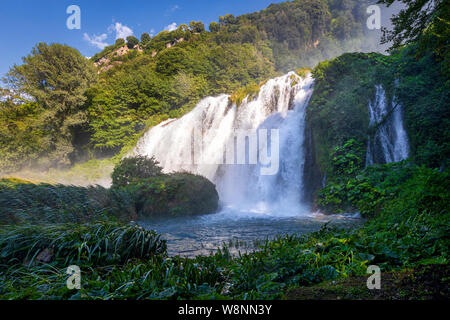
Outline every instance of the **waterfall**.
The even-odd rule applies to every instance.
[[[313,79],[310,75],[304,79],[292,72],[281,77],[270,80],[262,86],[256,99],[245,98],[240,106],[230,102],[230,96],[224,95],[204,99],[189,113],[177,120],[168,120],[149,130],[140,140],[134,150],[134,154],[153,156],[159,161],[166,173],[184,171],[204,176],[216,184],[223,205],[243,210],[299,214],[306,212],[303,187],[303,177],[305,161],[305,121],[306,109],[313,91]]]
[[[402,107],[394,95],[391,104],[388,103],[385,90],[381,85],[377,85],[375,99],[369,103],[370,127],[376,130],[373,136],[369,138],[366,161],[366,165],[372,165],[376,163],[389,163],[398,162],[407,159],[409,155],[409,144],[407,135],[403,124]]]

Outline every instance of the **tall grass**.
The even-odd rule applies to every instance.
[[[95,221],[103,221],[113,219],[126,222],[137,219],[133,196],[129,191],[120,189],[106,189],[99,186],[86,188],[82,187],[44,184],[37,185],[9,179],[2,179],[0,183],[0,224],[21,224],[26,223],[37,224],[60,223],[83,223]]]
[[[33,265],[40,262],[40,255],[45,251],[48,258],[47,262],[55,262],[60,265],[67,266],[73,264],[84,265],[89,264],[102,265],[119,264],[124,263],[130,259],[147,259],[155,255],[164,255],[166,251],[166,244],[155,232],[145,230],[141,227],[130,225],[122,225],[107,222],[90,225],[66,224],[43,226],[5,226],[0,231],[0,263],[3,267],[20,264]]]

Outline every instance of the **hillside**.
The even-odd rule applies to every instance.
[[[376,49],[370,46],[378,43],[379,33],[368,31],[365,25],[367,1],[296,0],[270,6],[262,11],[237,17],[227,14],[210,24],[208,32],[202,22],[191,22],[189,26],[182,25],[172,32],[164,31],[152,38],[147,34],[143,34],[140,41],[132,36],[127,42],[120,38],[115,45],[106,48],[91,59],[97,69],[94,76],[90,67],[84,67],[83,83],[76,101],[73,97],[63,111],[49,117],[46,110],[52,110],[48,99],[55,100],[46,88],[37,91],[21,84],[22,96],[36,97],[36,102],[26,101],[17,105],[13,99],[6,101],[0,116],[0,120],[3,124],[0,134],[0,142],[2,153],[9,155],[0,161],[0,171],[7,172],[16,171],[24,167],[35,167],[45,169],[51,167],[66,168],[77,162],[113,156],[132,147],[139,136],[145,129],[169,118],[177,118],[189,111],[204,97],[233,92],[240,88],[254,86],[284,71],[314,65],[318,62],[348,51]],[[37,64],[51,56],[49,64],[56,64],[61,51],[72,49],[40,46],[25,60],[30,64],[35,64],[34,69],[40,68]],[[68,103],[66,91],[72,89],[75,83],[58,83],[61,90],[60,102]],[[26,69],[21,66],[22,70],[11,70],[9,80],[12,85],[21,78],[16,76]],[[28,71],[30,83],[43,74],[32,74],[31,67]],[[66,69],[69,74],[74,70]]]

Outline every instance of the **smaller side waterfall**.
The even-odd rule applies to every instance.
[[[367,166],[377,163],[381,164],[398,162],[407,159],[409,155],[409,141],[403,123],[402,106],[394,96],[391,104],[388,103],[385,90],[381,85],[377,85],[375,99],[369,103],[370,127],[375,129],[373,136],[369,137],[366,162]]]

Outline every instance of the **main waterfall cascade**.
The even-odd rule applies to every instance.
[[[256,99],[245,98],[240,106],[231,103],[229,94],[204,99],[189,113],[179,119],[168,120],[149,130],[138,143],[133,153],[157,158],[166,173],[184,171],[204,176],[216,184],[222,204],[234,212],[257,214],[274,214],[278,216],[297,216],[309,213],[305,200],[304,179],[306,152],[305,134],[306,110],[313,91],[314,81],[310,75],[303,79],[293,72],[271,80],[262,86]],[[408,138],[403,126],[402,107],[394,97],[389,104],[384,87],[377,85],[375,99],[369,103],[370,126],[377,131],[369,138],[366,164],[399,162],[407,158],[409,154]],[[275,174],[265,175],[260,173],[267,163],[251,162],[265,154],[270,155],[272,160],[271,166],[276,166]],[[235,154],[239,147],[236,132],[247,132],[241,145],[245,150],[244,157]],[[233,163],[228,162],[228,153],[232,149]],[[251,156],[250,150],[253,145],[256,149],[255,155]],[[261,147],[262,140],[268,140],[267,147]]]
[[[168,120],[149,130],[138,143],[133,153],[154,157],[159,161],[165,172],[174,172],[185,171],[205,176],[216,184],[223,206],[247,212],[266,213],[274,212],[278,215],[300,215],[307,212],[303,195],[303,176],[305,160],[305,121],[306,109],[313,91],[313,80],[310,74],[304,79],[292,72],[281,77],[270,80],[262,86],[256,99],[250,100],[246,98],[240,106],[230,103],[230,96],[224,95],[204,99],[189,113],[177,120]],[[278,169],[275,175],[261,175],[261,169],[266,164],[256,163],[249,164],[250,137],[247,137],[245,145],[247,155],[245,164],[230,164],[224,161],[224,152],[230,144],[234,146],[235,132],[243,130],[254,133],[258,143],[257,155],[266,151],[276,163]],[[267,132],[269,142],[266,150],[261,150],[261,133]],[[274,142],[275,132],[279,137],[278,142],[279,156],[275,154]],[[198,161],[192,151],[202,149],[202,162]],[[200,132],[201,139],[195,138],[194,132]]]
[[[407,159],[409,155],[409,144],[407,134],[404,128],[403,122],[402,109],[401,105],[394,96],[390,105],[387,101],[386,93],[384,89],[381,85],[376,85],[376,95],[374,101],[369,103],[370,127],[376,128],[375,134],[369,139],[366,162],[366,166],[378,163],[389,163],[398,162]]]

